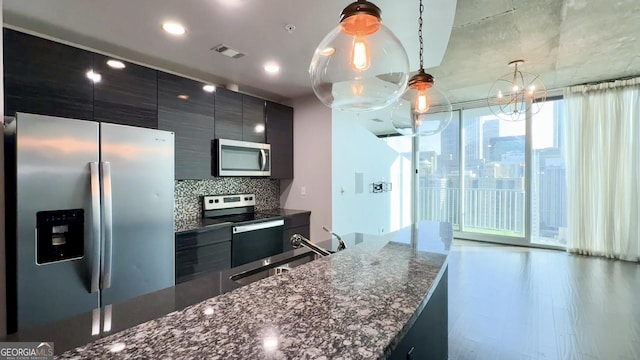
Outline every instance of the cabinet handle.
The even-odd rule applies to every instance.
[[[407,358],[405,359],[409,360],[413,360],[414,359],[413,354],[415,348],[414,347],[410,347],[412,348],[407,352]]]

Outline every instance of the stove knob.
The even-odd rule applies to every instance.
[[[249,200],[249,197],[245,197],[244,200],[247,201]]]
[[[219,199],[215,199],[215,203],[219,203]]]
[[[213,200],[209,199],[208,201],[210,204],[214,202]],[[216,201],[217,203],[217,200]]]

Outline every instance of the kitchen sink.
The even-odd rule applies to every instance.
[[[230,279],[235,282],[242,285],[247,285],[254,282],[268,277],[281,274],[303,264],[310,262],[319,258],[320,256],[312,252],[304,253],[277,261],[252,269],[230,276]]]

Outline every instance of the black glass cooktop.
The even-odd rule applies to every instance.
[[[228,215],[209,218],[203,218],[203,226],[213,225],[225,222],[238,223],[254,221],[261,220],[267,220],[280,217],[276,215],[257,212],[248,213]]]

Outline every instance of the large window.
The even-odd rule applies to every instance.
[[[453,119],[449,126],[440,134],[420,137],[419,170],[419,191],[418,208],[421,219],[451,222],[459,237],[465,238],[521,244],[529,243],[543,245],[566,246],[566,182],[565,177],[563,100],[547,101],[539,113],[534,115],[529,125],[526,121],[512,122],[500,120],[487,108],[468,109],[454,112]],[[411,137],[396,136],[384,139],[402,158],[403,187],[409,189],[411,149]],[[407,191],[401,210],[403,214],[409,214]]]
[[[443,221],[452,223],[454,230],[461,231],[461,220],[459,208],[460,200],[460,169],[459,112],[454,112],[452,122],[439,134],[428,136],[421,136],[419,141],[421,146],[419,172],[420,176],[419,189],[419,214],[422,219]]]
[[[463,146],[464,152],[462,161],[465,170],[463,188],[464,231],[471,233],[479,233],[504,236],[523,237],[525,233],[525,137],[526,127],[524,122],[511,122],[501,121],[486,108],[463,110]]]
[[[531,161],[532,165],[531,206],[531,231],[530,238],[532,243],[560,246],[566,246],[567,209],[566,204],[567,200],[566,185],[566,171],[564,149],[564,120],[562,107],[564,102],[560,100],[546,102],[538,114],[533,116],[532,127],[532,148]]]
[[[451,124],[440,134],[419,137],[419,188],[418,209],[421,219],[443,221],[452,223],[454,230],[460,231],[460,213],[459,209],[460,197],[460,162],[459,149],[460,145],[459,138],[459,112],[455,110]],[[392,136],[381,138],[392,148],[398,152],[401,160],[397,169],[402,175],[402,180],[399,181],[406,189],[410,189],[411,162],[411,136]],[[393,206],[393,211],[405,214],[410,213],[409,202],[410,191],[403,193],[405,201],[401,201],[399,205]]]

